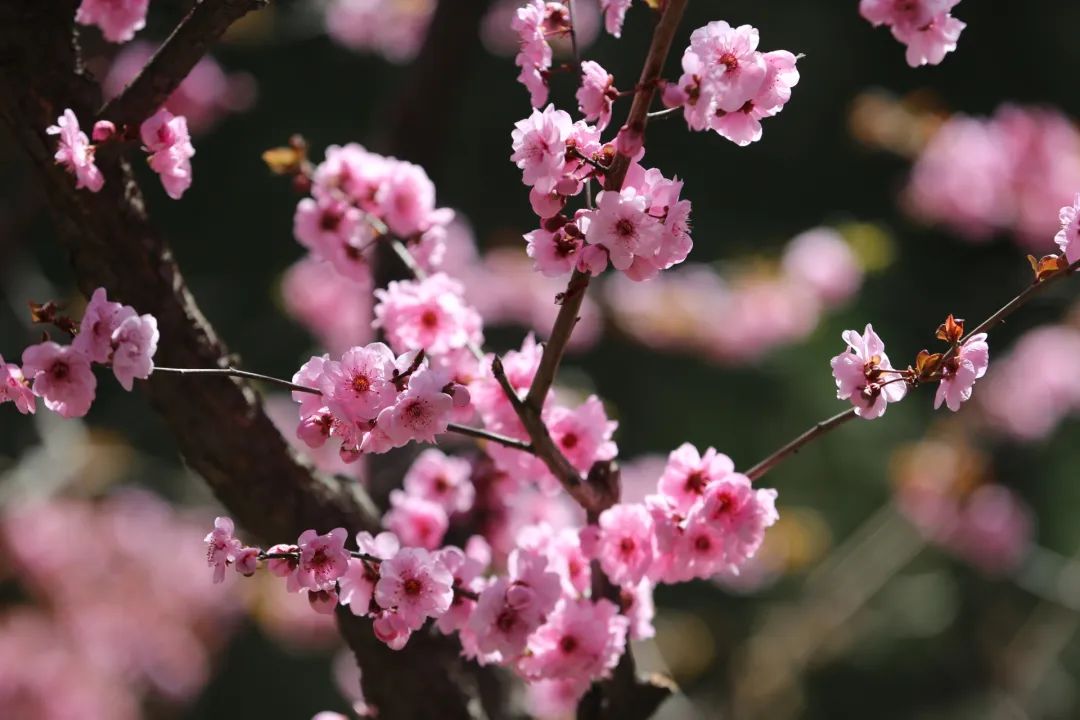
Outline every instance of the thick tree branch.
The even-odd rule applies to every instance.
[[[98,118],[112,121],[119,127],[123,125],[136,126],[162,106],[208,50],[233,23],[248,13],[266,6],[270,0],[199,0],[151,58],[139,74],[114,98],[101,108]]]

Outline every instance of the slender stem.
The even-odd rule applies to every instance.
[[[242,378],[261,381],[285,387],[294,391],[315,394],[321,394],[320,390],[307,386],[297,384],[286,380],[252,372],[246,371],[231,367],[223,368],[199,368],[195,369],[185,368],[173,368],[156,366],[153,371],[157,373],[170,373],[182,375],[217,375]]]
[[[216,40],[236,21],[249,12],[266,6],[269,0],[199,0],[139,73],[120,94],[107,103],[98,113],[100,118],[113,121],[118,127],[124,125],[136,126],[157,110],[188,75]]]
[[[682,110],[681,106],[674,107],[648,113],[647,117],[651,119],[655,119],[667,117],[680,110]]]
[[[775,466],[810,442],[826,434],[855,417],[854,407],[820,422],[749,469],[746,474],[752,481],[760,478]],[[1080,260],[1029,286],[972,330],[965,335],[959,346],[977,334],[986,332],[1003,323],[1006,318],[1041,292],[1050,284],[1080,269]],[[957,347],[953,346],[944,354],[938,365],[943,365],[955,355]]]
[[[825,420],[820,422],[785,445],[748,470],[745,475],[755,481],[789,456],[797,453],[802,447],[839,426],[856,417],[854,407]]]
[[[519,440],[488,431],[484,429],[463,425],[456,423],[449,423],[446,429],[450,432],[474,438],[494,442],[515,449],[532,454],[534,454],[534,449],[530,444]]]

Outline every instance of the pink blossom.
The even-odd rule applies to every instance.
[[[392,281],[385,290],[376,290],[375,326],[383,328],[391,347],[398,353],[422,348],[430,354],[437,355],[482,342],[482,321],[475,309],[465,303],[463,298],[464,288],[459,282],[441,272],[419,281]]]
[[[36,410],[36,403],[34,395],[18,365],[11,363],[5,363],[3,357],[0,355],[0,404],[10,401],[14,403],[18,411],[23,414],[34,414]]]
[[[533,552],[514,550],[509,557],[510,576],[498,578],[482,592],[467,628],[475,634],[477,647],[483,653],[499,653],[505,661],[515,658],[524,651],[528,637],[539,626],[554,607],[560,594],[560,583],[558,575],[547,570],[547,561],[543,556]]]
[[[379,580],[381,563],[377,563],[370,560],[350,557],[347,571],[338,580],[339,600],[340,604],[347,606],[354,615],[361,616],[368,615],[376,584]],[[400,548],[400,543],[394,533],[384,532],[372,537],[368,532],[359,532],[356,538],[359,551],[378,560],[387,560],[395,556]]]
[[[374,199],[378,207],[380,215],[393,233],[401,237],[409,237],[428,228],[431,224],[435,210],[435,186],[421,166],[406,162],[398,161],[392,164],[389,171],[385,176]],[[436,216],[444,224],[450,221],[448,217]]]
[[[600,5],[604,15],[604,24],[607,32],[617,38],[621,37],[621,33],[626,13],[631,4],[631,0],[600,0]]]
[[[98,120],[94,125],[92,129],[91,138],[94,142],[104,142],[113,138],[116,133],[116,127],[113,122],[106,120]]]
[[[364,263],[367,274],[363,280],[353,279],[340,273],[331,264],[307,255],[285,271],[281,286],[281,296],[287,313],[310,331],[322,346],[336,354],[341,354],[351,347],[369,342],[372,338],[371,320],[373,303],[370,286],[370,268]]]
[[[470,477],[472,468],[469,461],[459,458],[448,456],[439,450],[432,448],[424,451],[416,458],[402,480],[405,493],[441,504],[448,513],[468,511],[472,506],[475,492]]]
[[[860,14],[875,26],[885,25],[890,26],[894,38],[908,46],[905,60],[912,67],[939,64],[947,53],[956,49],[958,37],[967,24],[952,17],[948,12],[961,0],[860,0]]]
[[[856,256],[848,242],[837,232],[829,228],[822,227],[805,231],[791,239],[786,246],[781,263],[784,274],[793,280],[808,287],[828,305],[837,305],[852,297],[861,285],[863,278],[863,271]]]
[[[1069,264],[1080,262],[1080,193],[1077,194],[1072,205],[1062,207],[1059,214],[1061,228],[1054,239]]]
[[[413,374],[409,381],[408,389],[399,397],[397,403],[381,412],[379,418],[379,425],[393,441],[401,443],[411,439],[435,443],[437,435],[445,432],[453,409],[453,399],[445,390],[448,380],[443,373],[429,369],[423,369]]]
[[[443,506],[435,502],[407,494],[399,490],[393,490],[390,496],[391,508],[383,517],[383,525],[398,537],[405,546],[423,548],[431,550],[440,546],[449,526],[448,516]]]
[[[97,25],[107,41],[115,43],[122,43],[131,40],[137,31],[144,29],[149,0],[82,0],[75,17],[76,22],[85,25]]]
[[[581,66],[581,85],[576,94],[580,110],[587,121],[595,122],[598,129],[605,129],[610,121],[613,101],[618,97],[618,91],[614,85],[614,78],[600,65],[593,61],[582,61]]]
[[[734,111],[727,111],[717,108],[710,122],[710,127],[724,137],[741,146],[760,140],[762,136],[761,119],[777,115],[791,97],[791,88],[799,81],[799,73],[796,67],[796,58],[792,53],[785,51],[775,51],[761,55],[766,63],[767,72],[759,90]]]
[[[975,381],[985,375],[989,362],[989,352],[986,333],[980,333],[971,337],[957,349],[956,353],[943,368],[943,375],[939,383],[935,396],[934,407],[938,408],[944,403],[954,412],[959,410],[961,403],[970,399]]]
[[[587,472],[595,462],[613,459],[617,453],[617,446],[610,440],[619,423],[608,420],[602,403],[595,395],[591,395],[581,406],[574,410],[559,406],[552,408],[547,418],[548,427],[553,438],[569,461],[580,471]]]
[[[292,593],[299,592],[302,588],[299,554],[300,550],[297,545],[278,544],[269,548],[268,554],[273,555],[277,554],[290,556],[283,558],[271,558],[266,561],[266,568],[273,576],[286,578],[286,591]]]
[[[216,517],[214,523],[214,528],[205,538],[208,547],[207,556],[207,564],[214,568],[214,583],[223,582],[227,565],[233,563],[242,548],[242,544],[234,535],[234,523],[229,517]]]
[[[256,571],[260,552],[258,548],[254,547],[243,547],[236,553],[234,569],[239,573],[248,577],[252,576]]]
[[[428,617],[437,618],[449,609],[453,596],[453,576],[437,558],[422,549],[404,548],[392,558],[380,564],[380,578],[375,588],[375,600],[384,609],[395,609],[398,616],[413,630],[419,629]]]
[[[434,554],[436,558],[452,575],[455,589],[462,588],[475,592],[482,591],[485,581],[479,576],[490,562],[490,548],[481,536],[473,536],[468,544],[466,553],[455,547],[446,547]],[[449,609],[436,620],[436,627],[444,634],[462,630],[466,625],[476,605],[476,601],[455,590]]]
[[[578,226],[572,223],[566,223],[551,232],[542,227],[524,235],[527,244],[526,253],[533,261],[535,270],[548,277],[561,277],[573,270],[577,262],[584,243],[584,237]]]
[[[410,2],[387,2],[383,0],[332,0],[326,8],[325,17],[327,33],[331,39],[352,50],[375,53],[394,63],[404,63],[413,58],[422,44],[433,15],[436,4],[434,0],[414,0]]]
[[[655,252],[662,239],[663,227],[657,219],[646,213],[647,199],[631,187],[619,191],[602,191],[597,198],[597,207],[586,234],[586,240],[591,244],[604,247],[608,252],[611,263],[617,270],[628,270],[636,256],[647,256]]]
[[[412,633],[412,629],[406,620],[393,611],[385,611],[376,616],[373,622],[373,630],[376,638],[394,650],[400,650],[406,645]]]
[[[106,289],[98,287],[93,293],[80,322],[79,333],[72,342],[72,347],[80,352],[93,362],[102,363],[109,362],[113,349],[112,340],[113,334],[124,320],[135,315],[134,310],[119,303],[107,301]]]
[[[190,159],[195,153],[188,130],[186,118],[174,115],[163,107],[140,125],[140,136],[146,150],[150,153],[149,162],[150,166],[160,177],[167,194],[174,199],[179,199],[192,183],[192,171]]]
[[[375,419],[383,409],[392,405],[397,393],[389,379],[393,365],[393,354],[387,346],[381,343],[372,343],[366,346],[355,347],[347,351],[339,361],[329,361],[324,363],[317,381],[323,399],[336,415],[358,424],[363,424]],[[305,398],[302,402],[314,404],[318,401]]]
[[[328,261],[338,273],[349,279],[370,285],[371,273],[368,250],[373,247],[375,236],[371,225],[365,221],[360,210],[337,198],[321,199],[304,198],[298,204],[294,217],[293,228],[296,239],[316,256]]]
[[[893,371],[881,340],[869,323],[861,336],[854,330],[844,331],[843,338],[848,345],[848,350],[830,360],[838,390],[837,398],[850,400],[858,416],[868,420],[880,417],[884,413],[888,402],[897,402],[905,396],[908,385]]]
[[[112,336],[113,351],[112,356],[112,368],[123,389],[131,391],[134,378],[147,379],[153,370],[153,357],[156,351],[159,337],[156,318],[148,313],[141,316],[132,315],[119,324]]]
[[[636,586],[622,588],[620,595],[620,604],[622,612],[629,620],[629,635],[632,640],[642,640],[651,638],[655,636],[655,629],[653,625],[653,619],[655,615],[655,607],[653,597],[654,584],[649,579],[642,579]]]
[[[95,396],[96,380],[87,357],[70,346],[61,346],[54,342],[48,341],[25,348],[22,357],[22,373],[30,381],[34,395],[43,398],[47,408],[67,418],[82,417],[87,413]]]
[[[755,555],[763,542],[765,530],[776,522],[778,515],[775,507],[776,491],[771,489],[753,489],[749,478],[739,473],[733,473],[708,487],[699,515],[694,513],[688,521],[689,526],[700,521],[720,530],[724,543],[724,560],[730,570],[737,573],[739,567]]]
[[[569,114],[549,104],[543,111],[534,110],[529,117],[516,123],[512,132],[513,152],[510,159],[523,171],[523,183],[542,193],[552,193],[561,178],[566,161],[566,143],[571,134],[573,123]]]
[[[708,96],[717,109],[730,113],[738,110],[759,92],[767,76],[767,65],[763,56],[757,50],[759,39],[758,31],[747,24],[734,29],[725,21],[715,21],[692,32],[688,50],[701,58],[703,73],[703,93]]]
[[[703,497],[708,486],[734,472],[734,462],[726,455],[718,452],[712,447],[707,448],[703,456],[691,443],[685,443],[671,452],[658,485],[659,492],[669,501],[676,512],[684,515]]]
[[[518,667],[528,678],[582,678],[598,679],[609,676],[625,649],[629,621],[610,600],[602,599],[595,602],[587,600],[564,600],[541,627],[529,637],[528,654],[519,661]]]
[[[552,50],[548,40],[549,35],[568,31],[568,10],[560,3],[546,3],[542,0],[529,0],[519,8],[511,21],[511,28],[517,34],[519,49],[514,63],[522,69],[517,79],[529,90],[532,107],[538,107],[546,102],[548,95],[547,74],[552,62]]]
[[[598,521],[601,532],[596,553],[605,573],[612,582],[621,585],[634,585],[641,581],[653,562],[655,553],[654,533],[652,518],[643,505],[635,504],[618,504],[602,512]]]
[[[337,592],[332,585],[324,589],[315,590],[309,589],[306,594],[310,607],[318,613],[326,615],[333,615],[338,602]]]
[[[46,128],[46,134],[60,136],[57,149],[54,158],[57,164],[63,165],[67,171],[76,177],[76,189],[85,188],[93,192],[100,191],[104,183],[104,176],[94,162],[94,148],[85,134],[81,131],[77,117],[71,109],[65,109],[64,113],[57,120],[57,124]]]
[[[348,532],[343,528],[336,528],[321,536],[313,529],[305,530],[298,539],[300,554],[299,576],[302,586],[314,591],[332,589],[336,580],[347,570],[350,556],[344,547]]]

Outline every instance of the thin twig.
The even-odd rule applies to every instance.
[[[484,429],[463,425],[456,423],[449,423],[446,429],[450,432],[478,439],[494,442],[498,444],[532,454],[534,454],[534,450],[529,443],[488,431]]]
[[[1029,286],[963,337],[958,346],[950,347],[937,364],[942,367],[955,355],[957,347],[961,346],[976,334],[987,332],[1002,323],[1006,318],[1041,292],[1051,283],[1080,269],[1080,260]],[[775,466],[810,442],[826,434],[855,417],[855,409],[851,408],[845,411],[818,423],[749,469],[745,474],[753,481],[764,475]]]
[[[246,371],[231,367],[223,368],[199,368],[195,369],[163,367],[157,366],[152,370],[156,373],[170,373],[182,375],[214,375],[234,377],[256,380],[285,387],[294,391],[321,395],[321,391],[315,388],[294,383],[286,380],[252,372]]]
[[[217,40],[235,22],[248,13],[266,6],[270,0],[200,0],[169,36],[138,75],[124,89],[121,93],[103,106],[98,114],[100,119],[110,120],[119,127],[123,125],[136,126],[157,110],[181,83]]]

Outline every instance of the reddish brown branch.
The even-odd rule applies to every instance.
[[[99,118],[112,121],[119,127],[123,125],[136,126],[162,106],[199,61],[232,24],[248,13],[266,6],[270,0],[199,0],[196,4],[155,53],[141,71],[122,91],[98,111]]]
[[[749,469],[745,474],[752,480],[758,479],[789,456],[795,454],[804,446],[842,425],[856,416],[853,408],[820,422]],[[1006,318],[1054,282],[1080,269],[1080,260],[1035,282],[1024,290],[964,336],[959,345],[961,345],[976,334],[987,332],[1003,323]],[[937,365],[942,366],[955,355],[956,346],[949,348]]]

